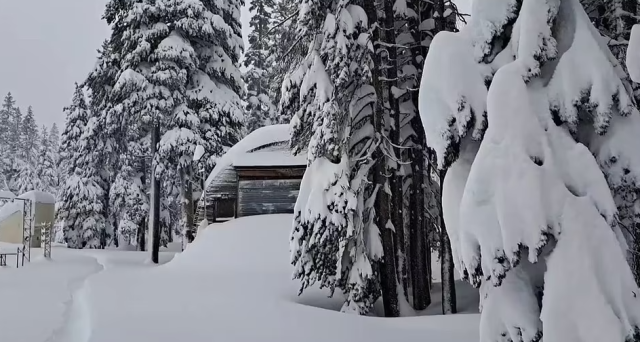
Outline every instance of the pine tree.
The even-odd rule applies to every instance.
[[[222,155],[226,147],[233,146],[239,139],[243,114],[240,98],[243,92],[241,77],[238,66],[243,47],[239,14],[241,1],[236,0],[224,2],[220,8],[216,2],[206,1],[174,4],[170,11],[170,16],[174,21],[174,27],[170,38],[180,40],[178,47],[184,47],[190,54],[174,55],[182,60],[171,63],[183,68],[187,77],[184,105],[176,107],[170,118],[171,125],[167,127],[161,138],[156,162],[161,172],[176,166],[181,184],[182,224],[186,242],[191,242],[194,236],[193,183],[192,158],[196,146],[200,145],[204,147],[206,152],[204,159],[212,167],[216,157]],[[173,50],[165,49],[162,53],[173,54]],[[211,18],[224,18],[224,23]],[[214,34],[208,32],[212,27]]]
[[[10,181],[13,163],[11,160],[14,156],[10,155],[11,146],[12,144],[10,140],[13,129],[12,120],[15,109],[15,101],[9,92],[4,99],[2,106],[0,109],[0,182],[5,183]]]
[[[64,109],[67,117],[61,141],[61,163],[64,167],[64,182],[59,193],[56,216],[63,228],[65,241],[69,248],[103,248],[106,229],[105,209],[103,201],[104,191],[101,185],[99,150],[98,133],[101,128],[96,117],[91,115],[85,96],[83,87],[77,85],[73,96],[71,105]]]
[[[22,141],[22,126],[23,120],[21,111],[19,107],[15,107],[15,110],[14,110],[10,120],[11,126],[12,127],[9,133],[9,152],[12,158],[19,158],[23,150],[21,145]]]
[[[269,82],[269,97],[276,106],[280,103],[282,87],[285,76],[302,61],[306,54],[308,44],[310,37],[306,36],[299,36],[297,31],[298,9],[298,2],[293,0],[277,0],[272,15],[273,26],[270,30],[271,40],[268,62],[270,66],[267,78]],[[274,124],[287,124],[291,121],[292,117],[285,115],[280,111],[276,111],[275,117],[271,119]]]
[[[38,131],[33,112],[32,107],[30,106],[20,125],[20,133],[18,141],[15,145],[16,153],[15,165],[16,173],[12,179],[11,186],[16,192],[21,194],[33,190],[43,190],[43,184],[37,171],[37,165],[39,150],[39,142]],[[17,119],[19,114],[16,114],[16,121]]]
[[[248,114],[247,130],[248,134],[256,129],[267,125],[272,124],[272,120],[275,116],[275,108],[269,96],[269,70],[272,63],[269,63],[269,52],[273,43],[269,32],[271,28],[271,17],[275,4],[273,0],[253,0],[249,9],[254,13],[250,21],[250,26],[252,30],[249,36],[250,47],[245,54],[244,59],[244,64],[247,69],[244,75],[244,79],[248,89],[246,101],[247,105],[246,110]]]
[[[36,167],[36,173],[40,181],[42,186],[39,190],[55,194],[57,193],[58,181],[58,174],[56,164],[56,150],[51,143],[51,139],[49,135],[47,127],[43,125],[42,130]]]
[[[48,134],[48,142],[52,155],[52,159],[53,163],[52,167],[54,171],[54,177],[52,180],[52,186],[55,194],[58,190],[61,182],[61,171],[59,166],[59,162],[60,138],[60,133],[58,127],[56,123],[54,123],[51,128]],[[43,133],[44,136],[44,130]]]
[[[426,60],[420,92],[420,110],[428,142],[436,151],[439,168],[448,168],[443,187],[444,213],[456,268],[481,292],[480,340],[498,340],[543,341],[639,341],[640,309],[635,294],[638,290],[624,256],[615,202],[601,169],[603,160],[628,162],[629,157],[621,146],[640,133],[640,115],[616,68],[617,63],[599,37],[578,0],[503,2],[475,0],[471,22],[459,33],[440,33],[433,40]],[[601,322],[594,331],[592,322]]]
[[[358,2],[339,1],[324,3],[320,1],[304,1],[300,8],[308,9],[298,25],[301,35],[319,33],[319,38],[310,44],[309,53],[298,69],[285,79],[282,101],[284,111],[292,114],[292,144],[296,152],[309,151],[309,167],[304,177],[295,210],[294,229],[291,238],[292,261],[295,267],[294,276],[302,281],[302,290],[318,281],[322,287],[339,288],[347,295],[342,311],[366,315],[380,295],[381,284],[377,264],[383,257],[380,229],[373,207],[377,194],[384,191],[380,186],[372,183],[370,170],[374,165],[373,153],[377,145],[373,129],[374,108],[377,100],[369,67],[372,63],[368,15]],[[332,9],[328,14],[326,8]]]

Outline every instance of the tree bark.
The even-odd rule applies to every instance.
[[[376,224],[380,229],[384,255],[379,266],[380,272],[381,289],[385,314],[388,317],[398,317],[399,313],[395,257],[394,238],[393,231],[387,228],[387,223],[389,220],[389,197],[385,190],[386,176],[386,159],[384,153],[378,148],[375,152],[373,157],[375,161],[374,176],[374,183],[381,188],[377,193],[377,197],[375,202],[376,220]],[[372,82],[378,98],[376,102],[375,111],[373,118],[373,123],[377,141],[379,141],[384,133],[384,110],[382,106],[382,99],[383,89],[380,78],[381,74],[381,60],[378,54],[374,53],[373,57],[374,65],[372,72]],[[374,1],[364,1],[363,6],[371,23],[377,22],[378,18],[375,3]],[[378,42],[380,38],[379,28],[373,31],[372,38],[372,42]]]
[[[384,0],[385,26],[384,42],[388,44],[387,51],[388,63],[385,67],[386,73],[386,86],[390,115],[393,120],[393,125],[390,130],[390,141],[396,146],[388,146],[392,150],[397,163],[397,167],[393,172],[389,179],[391,192],[391,201],[390,206],[392,223],[395,229],[396,237],[398,276],[400,282],[403,288],[405,298],[407,298],[408,284],[403,213],[403,183],[400,174],[401,149],[397,147],[402,144],[400,140],[401,118],[398,99],[393,95],[393,89],[398,87],[398,54],[395,46],[396,40],[395,20],[394,17],[395,13],[393,9],[394,0]]]
[[[158,264],[159,262],[159,256],[160,240],[161,236],[160,231],[160,221],[159,223],[160,215],[160,182],[156,175],[155,166],[152,166],[151,173],[151,189],[149,229],[151,233],[151,259],[153,263]],[[152,165],[157,151],[157,145],[159,142],[159,128],[158,124],[154,122],[154,128],[153,126],[151,147]]]
[[[182,229],[183,233],[183,249],[194,240],[195,236],[194,231],[193,194],[193,188],[191,176],[191,168],[184,168],[180,170],[181,188],[181,220],[183,225]]]
[[[442,214],[442,187],[445,175],[445,172],[440,172],[440,199],[439,203],[440,221],[440,239],[441,267],[442,289],[442,306],[443,314],[453,314],[457,313],[457,302],[455,285],[453,260],[450,241],[447,233],[443,215]]]

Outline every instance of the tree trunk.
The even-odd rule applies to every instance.
[[[442,291],[442,306],[443,314],[452,314],[457,313],[457,305],[454,272],[454,267],[450,241],[447,233],[443,215],[442,214],[442,187],[445,175],[445,172],[440,172],[440,198],[439,202],[440,222],[440,243],[441,265]]]
[[[395,13],[393,9],[394,2],[391,0],[384,0],[384,8],[385,18],[384,25],[385,29],[384,42],[388,44],[386,56],[388,60],[385,66],[386,74],[386,82],[387,98],[389,105],[389,113],[393,120],[393,124],[390,130],[390,140],[394,146],[389,146],[389,150],[393,151],[394,157],[397,162],[401,161],[401,150],[397,146],[401,145],[400,138],[401,118],[398,99],[394,95],[392,90],[398,86],[397,80],[398,76],[397,60],[398,56],[397,50],[394,46],[396,42],[396,34],[394,17]],[[397,168],[393,170],[389,180],[391,192],[390,201],[391,218],[396,234],[396,243],[397,267],[398,277],[404,291],[405,298],[407,298],[408,284],[403,215],[403,191],[402,176],[400,176],[400,163],[398,163]]]
[[[181,188],[181,220],[183,225],[182,229],[183,233],[183,249],[185,249],[187,245],[193,241],[195,237],[194,231],[193,188],[190,168],[184,168],[180,170]]]
[[[375,203],[375,207],[377,215],[376,220],[376,224],[380,229],[384,255],[379,266],[380,272],[381,289],[385,314],[388,317],[398,317],[399,313],[395,257],[394,238],[393,230],[387,228],[387,224],[389,220],[389,197],[385,190],[386,180],[386,159],[384,153],[378,148],[375,152],[373,157],[375,162],[374,175],[374,184],[380,186]],[[376,102],[375,111],[373,118],[373,123],[377,138],[381,140],[384,133],[384,110],[382,106],[382,99],[383,89],[380,78],[381,74],[381,60],[378,54],[374,53],[373,57],[374,65],[372,72],[372,82],[378,98]],[[378,18],[374,1],[364,1],[363,6],[371,23],[377,22]],[[380,37],[379,29],[375,29],[373,33],[372,41],[375,42],[379,41]]]
[[[155,168],[153,163],[157,150],[157,145],[159,142],[159,128],[158,124],[154,122],[152,133],[151,152],[152,159],[151,180],[151,188],[149,229],[151,233],[151,259],[154,264],[159,264],[160,232],[160,182],[156,175]]]
[[[421,149],[416,148],[412,153],[414,157],[412,193],[412,211],[416,212],[415,219],[411,227],[411,250],[410,257],[412,269],[413,305],[416,310],[424,310],[431,302],[428,284],[426,281],[430,276],[426,263],[426,242],[424,228],[424,191],[423,187],[424,183],[424,168],[422,164],[424,160]]]
[[[148,228],[147,223],[147,219],[144,217],[138,227],[137,234],[137,251],[147,251],[147,240],[146,233]],[[141,183],[143,188],[146,188],[146,162],[144,158],[143,159],[141,169]]]

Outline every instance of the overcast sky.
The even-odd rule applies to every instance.
[[[69,104],[75,82],[82,82],[95,64],[98,49],[109,34],[109,30],[105,22],[100,19],[107,0],[0,0],[0,101],[10,90],[19,105],[26,113],[26,107],[32,104],[38,124],[49,126],[55,122],[61,127],[64,123],[64,116],[62,109]],[[243,27],[246,41],[249,17],[248,8],[244,7],[242,13]],[[469,13],[469,3],[473,0],[457,0],[461,11]]]
[[[27,106],[32,105],[38,124],[50,126],[55,122],[61,127],[64,123],[64,116],[62,109],[69,104],[72,94],[75,82],[82,82],[95,64],[98,49],[109,34],[108,26],[101,18],[106,0],[0,0],[0,101],[10,91],[25,114]],[[243,23],[248,20],[248,10],[243,9]]]

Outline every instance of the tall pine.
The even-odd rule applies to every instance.
[[[270,30],[272,26],[272,14],[274,10],[275,4],[274,0],[253,0],[249,9],[253,13],[250,22],[251,32],[249,35],[249,42],[250,46],[244,56],[244,65],[247,69],[244,75],[244,79],[247,86],[246,100],[247,104],[246,110],[247,114],[247,132],[250,133],[256,129],[273,123],[276,111],[269,93],[270,69],[276,61],[270,58],[271,47],[274,43],[270,34]]]

